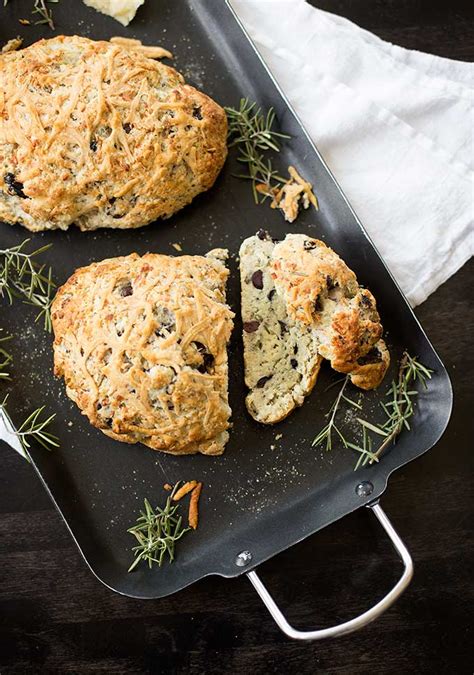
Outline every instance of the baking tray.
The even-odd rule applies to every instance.
[[[40,403],[58,414],[51,430],[61,438],[61,448],[52,452],[31,448],[32,463],[93,573],[112,590],[136,598],[158,598],[177,591],[207,575],[237,576],[359,507],[374,502],[385,490],[390,473],[430,449],[442,435],[450,416],[452,396],[448,374],[405,299],[341,191],[227,3],[214,0],[147,1],[128,30],[74,0],[63,0],[53,7],[58,33],[77,34],[101,40],[120,33],[169,48],[175,56],[173,64],[192,83],[224,105],[237,106],[241,97],[249,97],[265,108],[275,107],[279,126],[293,138],[283,143],[279,162],[282,169],[292,163],[315,185],[321,210],[307,210],[291,226],[266,205],[255,206],[249,184],[232,176],[239,169],[233,152],[214,187],[172,218],[139,230],[80,233],[77,229],[32,235],[32,245],[54,244],[43,258],[53,266],[56,280],[62,284],[76,268],[107,257],[150,251],[176,255],[172,243],[180,243],[185,254],[202,254],[214,247],[228,247],[231,252],[229,302],[238,314],[230,348],[230,401],[233,411],[233,430],[224,456],[217,458],[202,456],[175,457],[114,441],[93,428],[66,397],[63,384],[52,377],[51,338],[33,321],[34,311],[1,305],[1,324],[16,335],[13,347],[16,367],[8,410],[16,421]],[[395,375],[397,360],[405,348],[435,372],[428,390],[420,395],[411,433],[404,433],[378,464],[354,472],[355,455],[337,444],[329,454],[310,443],[325,422],[324,415],[334,398],[334,390],[326,390],[339,376],[324,365],[316,388],[303,406],[274,428],[256,424],[245,412],[237,254],[241,241],[261,227],[282,238],[289,230],[321,238],[341,255],[376,297],[393,359],[387,382]],[[144,566],[128,575],[133,539],[125,530],[133,523],[146,497],[156,504],[165,501],[164,483],[195,478],[204,482],[199,530],[180,541],[176,563],[151,570]],[[1,10],[0,42],[22,33],[27,44],[52,34],[43,26],[20,27],[17,18],[29,16],[30,0],[16,0]],[[20,227],[0,223],[0,246],[18,245],[29,234]],[[380,391],[364,395],[376,418]]]

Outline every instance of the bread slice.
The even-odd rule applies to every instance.
[[[271,272],[277,293],[283,300],[289,317],[298,324],[312,328],[319,344],[319,354],[330,361],[333,368],[340,372],[349,374],[353,384],[364,389],[373,389],[381,383],[390,362],[390,355],[382,338],[383,330],[374,297],[370,291],[359,286],[356,276],[339,256],[322,241],[300,234],[288,234],[284,240],[275,245],[272,255]]]
[[[274,242],[266,232],[260,230],[257,235],[244,240],[240,250],[240,259],[245,380],[249,390],[246,400],[247,410],[256,421],[272,424],[284,419],[295,407],[301,405],[314,386],[323,358],[329,359],[334,370],[349,374],[353,383],[362,389],[371,389],[379,385],[389,365],[389,353],[381,336],[383,331],[374,298],[369,290],[360,288],[355,275],[338,255],[322,242],[300,234],[288,234],[284,241]]]
[[[265,231],[260,231],[257,235],[247,239],[241,244],[240,252],[243,334],[245,369],[245,382],[250,391],[246,399],[247,410],[255,420],[267,424],[273,424],[285,418],[296,406],[300,406],[315,384],[322,359],[318,352],[318,340],[311,327],[292,320],[288,315],[283,297],[277,294],[271,272],[271,262],[275,244]]]

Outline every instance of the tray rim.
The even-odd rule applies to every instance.
[[[448,396],[444,402],[445,420],[436,439],[416,456],[402,461],[393,462],[393,455],[389,455],[386,459],[392,458],[392,462],[387,461],[379,466],[378,478],[380,483],[375,491],[368,497],[342,515],[337,515],[321,527],[317,528],[293,541],[289,546],[285,544],[275,548],[273,552],[260,558],[256,563],[240,568],[236,566],[235,573],[227,573],[216,571],[208,572],[183,583],[169,593],[160,593],[152,595],[138,595],[116,588],[101,577],[87,557],[73,530],[58,504],[48,484],[43,477],[32,456],[30,456],[31,463],[54,506],[60,515],[87,566],[94,576],[108,589],[123,596],[141,600],[155,600],[173,595],[200,580],[210,576],[218,576],[230,579],[247,573],[285,550],[297,544],[347,515],[368,504],[379,500],[387,488],[388,481],[393,472],[425,454],[437,444],[445,432],[451,417],[453,406],[453,390],[448,371],[428,337],[403,292],[353,208],[341,187],[328,166],[283,90],[256,46],[232,5],[231,0],[225,0],[225,5],[265,71],[286,106],[293,116],[307,142],[326,171],[337,191],[399,293],[407,309],[416,323],[424,339],[432,351],[439,364],[439,376],[444,377]]]

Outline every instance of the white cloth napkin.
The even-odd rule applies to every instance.
[[[231,0],[231,4],[328,164],[379,251],[411,303],[419,304],[464,264],[473,253],[474,189],[473,115],[474,107],[474,64],[458,62],[398,47],[383,41],[347,20],[312,7],[303,0]],[[318,190],[317,177],[312,177],[316,194]]]

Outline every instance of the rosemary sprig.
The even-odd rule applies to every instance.
[[[143,559],[151,569],[154,563],[161,567],[167,555],[171,564],[174,560],[176,542],[187,532],[192,528],[182,526],[182,517],[177,515],[180,503],[172,505],[172,499],[178,487],[178,482],[168,497],[164,508],[157,507],[153,509],[149,501],[145,498],[144,503],[145,509],[137,519],[137,524],[126,531],[131,534],[137,539],[138,545],[132,548],[135,558],[127,572],[131,572]]]
[[[246,163],[248,167],[248,174],[235,174],[235,177],[251,180],[254,199],[256,203],[262,203],[268,198],[272,196],[272,190],[278,190],[285,179],[279,175],[277,170],[273,169],[271,159],[265,160],[264,156],[253,148],[248,142],[240,150],[240,156],[237,161]],[[264,190],[258,190],[257,186],[263,186]]]
[[[46,2],[56,4],[60,1],[58,0],[35,0],[34,4],[34,8],[32,11],[33,14],[38,14],[41,18],[35,21],[35,25],[46,24],[54,31],[55,27],[53,20],[52,10],[48,8]]]
[[[393,443],[404,428],[410,431],[410,425],[408,421],[414,414],[414,400],[418,395],[419,391],[410,388],[419,381],[426,390],[427,382],[431,378],[433,371],[422,364],[415,358],[404,352],[400,364],[397,384],[393,381],[386,395],[389,401],[380,403],[387,417],[383,425],[376,432],[386,437],[374,454],[378,458],[388,446]]]
[[[229,136],[231,140],[229,147],[248,142],[260,150],[272,150],[279,152],[280,148],[277,139],[282,138],[287,139],[291,136],[271,130],[276,117],[274,109],[270,108],[266,116],[261,113],[261,107],[257,108],[255,102],[251,103],[247,98],[241,98],[238,110],[230,107],[225,108],[229,122]]]
[[[13,356],[1,345],[12,339],[12,335],[8,334],[4,336],[0,336],[0,380],[3,379],[5,380],[10,379],[9,372],[5,370],[13,361]],[[0,328],[0,334],[4,330]]]
[[[335,422],[338,411],[342,400],[345,399],[344,394],[345,389],[349,381],[349,376],[345,376],[343,383],[336,398],[328,412],[325,416],[327,419],[329,416],[329,421],[314,439],[311,446],[318,446],[325,442],[325,450],[329,452],[332,448],[332,433],[335,432],[339,437],[346,448],[347,446],[347,441],[338,427]]]
[[[322,445],[325,440],[325,450],[329,452],[332,448],[332,432],[335,432],[339,437],[344,447],[354,449],[360,453],[360,457],[357,466],[358,467],[362,459],[379,461],[372,452],[372,442],[368,435],[365,427],[363,427],[362,446],[356,444],[346,438],[340,428],[336,425],[335,420],[343,401],[347,403],[358,410],[362,409],[361,405],[345,395],[345,390],[350,379],[347,374],[343,379],[343,383],[334,402],[326,415],[329,419],[328,423],[319,433],[312,442],[312,447]]]
[[[14,433],[19,440],[27,457],[27,449],[31,448],[30,441],[34,440],[47,450],[59,447],[58,437],[45,430],[57,415],[54,413],[42,421],[40,418],[46,407],[42,406],[31,413]],[[13,429],[15,428],[7,411],[6,405],[8,398],[8,394],[0,404],[1,413],[6,415],[10,424]]]
[[[41,18],[34,22],[35,25],[46,24],[54,31],[55,27],[53,20],[52,10],[47,7],[47,3],[57,4],[60,0],[35,0],[33,7],[32,14],[38,14]],[[3,5],[5,8],[10,0],[3,0]]]
[[[343,401],[360,410],[362,406],[346,396],[345,389],[348,382],[348,375],[344,379],[343,384],[335,400],[326,416],[329,420],[328,424],[321,430],[312,443],[313,446],[326,442],[326,450],[332,450],[332,432],[337,433],[344,447],[349,448],[359,453],[354,470],[373,462],[378,462],[381,455],[388,446],[396,441],[398,436],[404,428],[410,430],[409,420],[414,414],[414,400],[418,395],[418,390],[413,388],[419,381],[425,389],[433,372],[405,351],[400,362],[398,378],[392,382],[385,396],[385,401],[379,402],[386,415],[385,421],[380,426],[360,417],[355,418],[361,427],[362,435],[360,443],[347,439],[335,422],[337,414]],[[384,438],[374,451],[374,435]]]
[[[280,152],[279,139],[287,139],[291,136],[277,132],[272,129],[275,119],[275,110],[271,107],[265,116],[262,112],[261,108],[257,106],[255,102],[251,103],[247,98],[242,98],[238,109],[230,107],[225,108],[229,124],[229,147],[239,146],[239,154],[238,161],[247,165],[248,174],[238,174],[238,177],[251,180],[254,197],[256,204],[270,196],[271,191],[279,189],[281,183],[286,182],[272,166],[271,160],[266,160],[263,153],[267,151]],[[257,185],[262,185],[266,187],[266,193],[257,191]]]
[[[52,301],[52,293],[55,287],[52,277],[52,269],[39,264],[36,260],[38,256],[50,248],[49,244],[29,253],[25,252],[25,248],[29,240],[27,239],[17,246],[7,249],[0,249],[0,298],[7,298],[8,302],[12,305],[14,298],[22,298],[24,302],[39,308],[35,321],[42,320],[45,330],[51,332],[51,324],[50,309]]]

